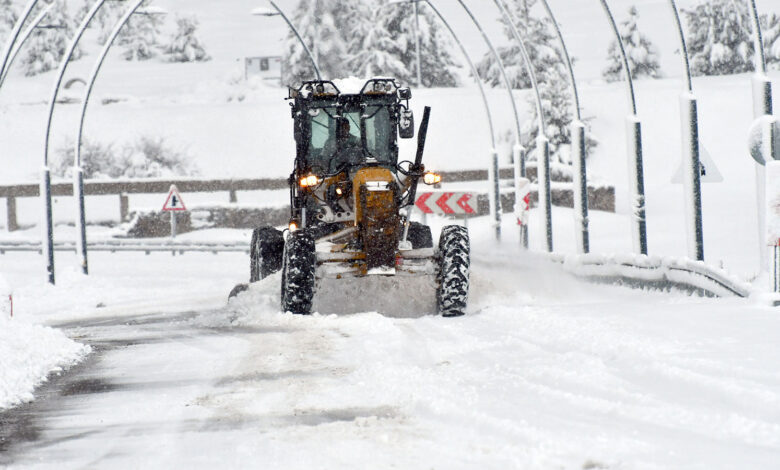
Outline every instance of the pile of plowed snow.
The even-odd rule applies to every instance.
[[[58,372],[80,361],[90,352],[89,346],[82,345],[71,340],[58,330],[29,323],[19,316],[11,317],[11,288],[2,276],[0,276],[0,410],[33,400],[33,389],[46,380],[51,373]]]

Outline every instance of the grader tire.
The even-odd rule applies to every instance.
[[[469,287],[470,255],[470,242],[467,228],[455,225],[449,225],[442,229],[439,244],[440,266],[438,295],[437,296],[439,313],[446,317],[460,316],[464,314],[467,303]]]
[[[290,234],[285,245],[282,272],[281,297],[281,307],[283,311],[298,314],[310,314],[313,300],[315,284],[316,262],[315,241],[312,235],[303,230]]]

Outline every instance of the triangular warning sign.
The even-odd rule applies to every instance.
[[[700,152],[700,182],[710,182],[715,183],[723,181],[723,177],[709,154],[705,148],[701,147]],[[670,181],[674,184],[683,184],[683,169],[682,162]]]
[[[171,185],[168,195],[162,210],[165,211],[187,211],[186,207],[182,198],[178,190],[175,185]]]

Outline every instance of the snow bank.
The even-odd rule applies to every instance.
[[[73,341],[55,329],[31,324],[17,317],[12,319],[10,300],[11,288],[0,274],[0,410],[33,400],[33,389],[46,380],[47,376],[53,372],[58,372],[80,361],[90,352],[90,348]]]

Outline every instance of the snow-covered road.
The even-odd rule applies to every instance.
[[[124,303],[95,310],[90,316],[49,321],[72,337],[92,345],[95,351],[87,363],[44,386],[36,402],[2,414],[5,445],[0,451],[0,463],[16,468],[570,468],[702,468],[775,468],[780,460],[780,321],[776,311],[736,299],[708,299],[587,284],[566,275],[560,267],[505,246],[501,255],[476,247],[470,314],[461,318],[398,318],[372,313],[302,317],[278,313],[278,280],[271,277],[225,307],[223,286],[198,284],[168,292],[150,290],[143,304]],[[177,263],[200,263],[209,257],[177,257]],[[182,270],[182,286],[198,272]]]

